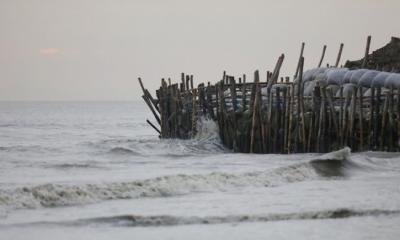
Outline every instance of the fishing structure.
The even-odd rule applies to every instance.
[[[394,37],[388,45],[369,54],[371,37],[368,36],[364,58],[353,62],[347,61],[344,67],[339,65],[344,45],[340,45],[335,65],[322,67],[326,46],[324,46],[321,58],[316,68],[303,71],[304,61],[303,53],[305,44],[302,44],[299,60],[294,77],[278,77],[284,60],[283,53],[278,59],[273,72],[268,71],[266,80],[262,81],[258,70],[254,72],[253,81],[248,81],[246,75],[238,77],[230,76],[224,72],[221,80],[214,84],[209,83],[201,83],[194,87],[193,76],[182,73],[180,83],[174,83],[170,80],[162,79],[160,88],[156,92],[156,99],[144,88],[141,78],[139,81],[143,91],[143,99],[153,113],[159,127],[148,120],[147,121],[159,134],[161,138],[191,139],[196,135],[197,127],[201,118],[211,119],[218,124],[220,137],[223,144],[234,152],[253,153],[285,153],[330,152],[349,145],[354,151],[374,150],[379,151],[399,151],[400,123],[400,64],[400,39]]]

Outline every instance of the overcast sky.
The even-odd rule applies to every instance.
[[[301,42],[306,42],[305,56],[306,68],[316,67],[324,44],[328,45],[325,63],[334,63],[340,43],[345,43],[342,60],[362,58],[367,35],[372,35],[372,51],[388,42],[391,36],[400,36],[400,0],[242,0],[87,0],[0,0],[0,100],[132,100],[140,98],[141,92],[136,77],[141,76],[147,88],[153,92],[157,88],[162,77],[170,77],[175,81],[179,80],[180,72],[194,73],[195,83],[210,81],[214,82],[220,79],[224,69],[230,74],[251,74],[256,68],[263,72],[273,68],[279,55],[284,52],[286,56],[281,74],[293,76],[295,70]]]

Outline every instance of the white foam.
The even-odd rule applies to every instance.
[[[348,147],[346,147],[337,151],[332,152],[322,155],[317,158],[319,160],[344,160],[349,159],[351,154],[351,149]]]
[[[145,180],[141,180],[129,182],[103,183],[75,185],[53,184],[52,183],[30,187],[25,187],[13,189],[0,190],[0,206],[7,209],[51,207],[85,204],[114,199],[126,199],[148,197],[164,197],[173,196],[203,191],[223,191],[233,188],[252,186],[265,187],[271,187],[294,182],[316,179],[321,177],[308,162],[304,162],[283,167],[262,171],[255,171],[240,173],[230,173],[216,172],[208,174],[195,174],[189,175],[183,174],[164,176]]]
[[[198,119],[197,124],[197,129],[196,127],[197,132],[194,139],[197,140],[203,141],[207,140],[210,141],[214,141],[218,143],[220,143],[219,134],[219,130],[218,126],[214,120],[203,117],[202,117]]]

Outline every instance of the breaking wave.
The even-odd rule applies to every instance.
[[[216,172],[202,175],[198,174],[189,175],[183,174],[165,176],[144,180],[125,182],[94,184],[73,185],[53,184],[52,183],[30,187],[22,187],[14,189],[8,189],[0,190],[0,206],[8,208],[28,208],[51,207],[85,204],[108,200],[119,199],[127,199],[149,197],[167,197],[206,191],[223,191],[234,188],[251,186],[260,187],[272,187],[290,183],[316,179],[322,179],[334,176],[341,176],[341,174],[333,174],[320,170],[330,168],[332,162],[338,162],[340,168],[348,157],[350,153],[350,149],[344,149],[339,151],[308,161],[268,170],[262,171],[256,171],[241,173],[226,173]]]
[[[86,219],[80,219],[72,221],[56,222],[39,222],[19,224],[16,225],[52,225],[75,226],[105,226],[132,227],[144,227],[167,226],[192,225],[211,224],[231,224],[255,222],[269,222],[295,220],[336,219],[371,216],[379,216],[400,214],[400,210],[369,209],[361,210],[342,208],[338,209],[309,212],[272,214],[260,215],[239,215],[217,216],[207,216],[203,217],[193,216],[186,217],[182,216],[160,215],[151,216],[129,215],[125,215],[106,217],[102,217]]]
[[[218,126],[214,121],[203,118],[198,121],[197,126],[198,131],[196,135],[193,139],[184,140],[178,139],[160,139],[153,137],[149,138],[123,139],[108,139],[96,142],[87,143],[92,147],[96,148],[101,152],[107,151],[107,153],[115,155],[148,156],[177,157],[183,156],[184,157],[205,154],[214,154],[231,152],[225,148],[221,142],[218,133]]]
[[[14,146],[0,146],[0,152],[4,151],[5,152],[20,152],[24,153],[37,152],[41,153],[46,152],[55,152],[60,151],[56,148],[48,147],[47,146],[35,145],[26,145],[28,146],[20,145],[16,145]]]
[[[345,177],[348,171],[358,167],[357,164],[350,160],[351,149],[348,147],[343,148],[343,149],[320,156],[310,161],[311,165],[318,174],[323,176],[330,177]]]
[[[115,147],[110,150],[110,153],[114,154],[129,155],[140,155],[140,154],[130,149],[122,147]]]
[[[82,168],[86,169],[91,168],[103,168],[94,164],[88,163],[65,163],[63,164],[51,164],[46,166],[47,168],[64,169],[77,169]]]

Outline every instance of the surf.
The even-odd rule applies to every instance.
[[[143,198],[168,197],[207,191],[225,191],[238,188],[255,187],[275,187],[287,184],[305,181],[329,179],[332,177],[337,177],[344,176],[344,174],[339,174],[345,164],[347,165],[350,157],[350,149],[346,148],[336,152],[312,158],[306,161],[296,162],[287,165],[266,170],[252,171],[235,173],[223,172],[213,172],[206,174],[184,174],[166,175],[148,179],[122,182],[110,182],[74,185],[68,184],[51,183],[34,186],[19,187],[12,189],[4,189],[0,190],[0,206],[10,209],[50,207],[55,207],[87,204],[110,200]],[[332,169],[333,166],[338,169]]]

